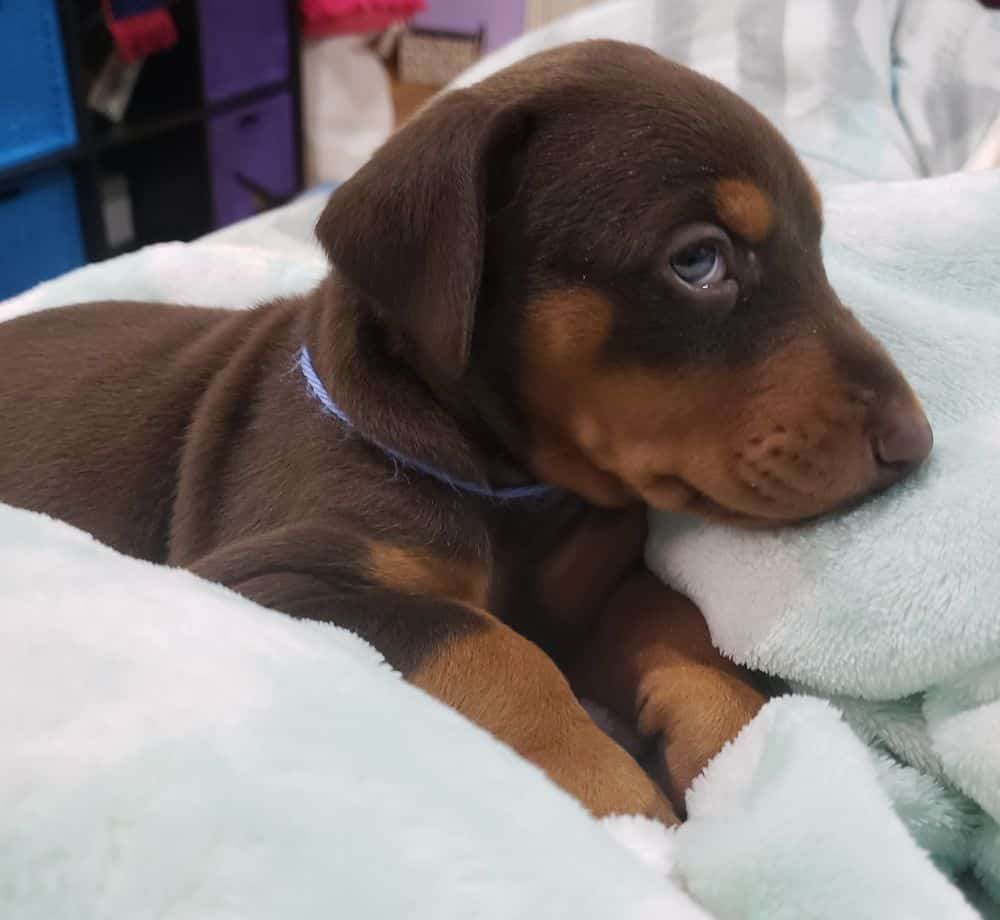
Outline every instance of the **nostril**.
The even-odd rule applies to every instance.
[[[874,455],[881,466],[895,472],[897,478],[911,471],[923,462],[929,454],[933,446],[933,432],[925,415],[917,408],[887,414],[874,429],[872,434]]]

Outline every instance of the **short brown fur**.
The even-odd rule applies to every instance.
[[[483,727],[500,736],[522,756],[544,765],[551,778],[590,807],[596,816],[624,813],[646,814],[673,824],[675,813],[652,781],[593,723],[575,697],[565,677],[536,646],[483,612],[486,630],[472,638],[455,639],[445,643],[409,677],[415,683],[456,708]],[[518,687],[518,692],[499,701],[495,695],[495,687]]]
[[[405,676],[508,742],[596,813],[636,812],[674,821],[665,793],[587,718],[570,686],[612,709],[660,750],[654,774],[679,811],[692,776],[762,705],[753,678],[716,654],[698,610],[645,571],[646,504],[759,526],[801,520],[856,500],[899,479],[929,451],[929,430],[907,381],[829,287],[820,258],[821,219],[814,186],[786,142],[762,116],[724,88],[641,47],[589,41],[549,51],[427,105],[331,196],[316,229],[334,270],[314,291],[240,312],[112,301],[45,311],[0,324],[0,500],[61,517],[126,554],[183,567],[286,614],[339,624],[368,639]],[[551,488],[541,499],[499,501],[430,476],[427,468],[485,490],[542,482]],[[296,365],[305,346],[318,379],[350,424],[326,414]]]
[[[408,594],[435,596],[463,602],[483,608],[488,603],[489,575],[487,566],[481,562],[472,562],[439,557],[422,550],[405,548],[375,541],[369,548],[368,564],[374,581],[386,588]]]

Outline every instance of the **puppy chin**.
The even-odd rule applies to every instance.
[[[700,497],[700,493],[684,480],[676,475],[668,474],[652,476],[649,481],[637,490],[646,504],[660,511],[678,513],[685,513],[693,501]]]
[[[816,517],[822,512],[809,511],[800,514],[771,508],[761,510],[732,506],[712,497],[705,491],[678,476],[662,476],[643,491],[643,500],[655,509],[664,512],[682,514],[711,522],[749,529],[772,529],[790,525]]]
[[[869,493],[863,490],[859,493],[852,492],[849,497],[820,506],[799,507],[766,505],[760,508],[749,507],[744,504],[729,503],[725,498],[715,496],[726,492],[725,484],[706,485],[702,488],[679,476],[672,474],[664,474],[651,477],[635,489],[643,502],[658,511],[685,515],[711,522],[755,530],[765,530],[807,524],[828,514],[853,507],[864,501]]]
[[[668,513],[681,514],[719,523],[728,524],[757,521],[755,517],[745,512],[729,508],[714,500],[682,478],[674,475],[662,475],[656,477],[640,492],[644,502],[656,510]]]

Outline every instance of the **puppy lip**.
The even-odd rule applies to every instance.
[[[754,514],[741,509],[732,508],[718,501],[683,477],[671,474],[663,476],[663,480],[682,487],[689,493],[681,507],[661,507],[651,500],[647,499],[654,508],[670,513],[687,514],[723,523],[736,524],[746,527],[775,527],[795,523],[795,518],[777,518]]]
[[[807,526],[829,515],[851,509],[871,497],[870,492],[855,496],[840,504],[826,508],[801,514],[767,515],[730,507],[708,495],[707,493],[693,485],[688,480],[676,477],[690,491],[691,497],[685,507],[678,509],[662,509],[671,512],[696,516],[709,521],[737,526],[747,529],[764,530]]]

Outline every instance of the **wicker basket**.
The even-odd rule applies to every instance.
[[[399,77],[404,82],[440,86],[449,82],[478,60],[482,43],[482,34],[471,35],[413,30],[407,30],[402,36],[399,47]]]

